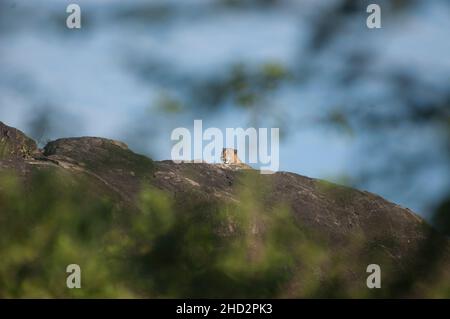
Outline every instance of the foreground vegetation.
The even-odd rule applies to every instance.
[[[417,260],[419,265],[429,270],[426,276],[417,276],[417,272],[404,271],[400,281],[391,280],[398,274],[391,263],[381,253],[376,257],[383,265],[383,278],[392,278],[383,282],[383,289],[367,290],[365,279],[365,265],[367,254],[362,255],[357,252],[368,249],[361,234],[355,234],[354,244],[339,252],[333,251],[322,238],[302,227],[286,205],[268,206],[265,199],[270,190],[270,185],[261,189],[260,175],[251,171],[243,175],[236,193],[240,195],[237,202],[212,202],[193,192],[175,200],[172,195],[149,185],[144,185],[138,197],[137,209],[126,208],[117,203],[112,194],[99,192],[98,186],[88,179],[65,172],[38,170],[27,183],[12,174],[1,173],[0,185],[0,297],[7,298],[42,297],[46,298],[81,297],[133,298],[190,297],[394,297],[405,294],[420,287],[420,296],[435,297],[450,297],[448,277],[436,267],[431,267],[427,260]],[[66,266],[70,264],[79,264],[82,270],[82,289],[67,289],[66,284]],[[349,263],[362,271],[354,281],[346,269]],[[439,257],[439,252],[427,250],[427,259]],[[440,247],[436,240],[432,247]]]

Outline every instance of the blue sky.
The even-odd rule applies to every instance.
[[[337,181],[354,176],[356,167],[377,166],[377,159],[365,157],[364,147],[371,140],[381,136],[339,134],[313,122],[331,105],[376,105],[380,110],[394,108],[399,103],[384,75],[393,69],[407,70],[437,92],[445,92],[450,82],[450,42],[447,37],[450,26],[450,10],[445,1],[428,1],[394,17],[386,13],[382,30],[370,31],[365,27],[365,12],[344,26],[344,32],[319,54],[312,56],[305,48],[311,29],[309,17],[331,5],[331,1],[283,1],[279,7],[269,10],[218,10],[212,14],[203,14],[216,2],[199,0],[184,2],[170,1],[181,13],[165,23],[128,23],[113,19],[114,13],[137,5],[143,1],[78,1],[84,14],[95,18],[94,23],[72,33],[49,18],[54,15],[65,16],[65,7],[70,1],[6,1],[8,17],[5,21],[0,48],[0,120],[27,131],[31,119],[41,106],[48,105],[61,112],[58,126],[47,133],[46,139],[68,136],[100,136],[124,140],[135,150],[149,154],[156,160],[170,158],[170,133],[175,127],[192,125],[194,119],[203,119],[205,127],[245,127],[249,125],[251,113],[229,105],[214,113],[195,111],[182,115],[161,114],[156,110],[156,103],[162,91],[177,95],[179,86],[169,85],[159,77],[143,81],[129,70],[130,56],[153,61],[163,67],[161,72],[173,73],[182,78],[203,78],[224,72],[231,63],[240,62],[252,66],[272,60],[294,69],[300,64],[312,64],[318,72],[313,80],[303,85],[284,86],[270,97],[276,112],[298,122],[298,130],[290,130],[280,149],[281,169],[309,176]],[[367,183],[364,187],[425,215],[431,203],[448,190],[446,163],[440,164],[433,163],[427,171],[418,174],[414,183],[404,187],[392,183],[389,179]],[[435,154],[435,158],[442,157],[436,143],[436,131],[425,127],[418,131],[400,129],[388,135],[386,139],[398,139],[406,154],[420,157],[422,153]],[[350,87],[343,88],[336,85],[334,79],[340,76],[347,66],[342,56],[350,50],[370,52],[372,58],[366,65],[373,77],[363,79]],[[432,91],[416,92],[419,98],[428,98]],[[135,138],[139,133],[144,141],[137,142]],[[378,154],[384,154],[381,146]],[[387,161],[381,155],[379,161]]]

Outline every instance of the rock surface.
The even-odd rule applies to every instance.
[[[0,159],[5,158],[30,158],[38,149],[36,143],[32,139],[28,138],[25,134],[18,130],[14,128],[8,126],[1,122],[0,123]]]
[[[123,143],[106,139],[90,137],[60,139],[49,143],[42,152],[37,149],[36,143],[21,132],[0,123],[0,170],[12,170],[25,179],[30,177],[34,170],[62,170],[72,176],[83,175],[98,184],[98,194],[112,194],[119,204],[132,210],[137,210],[135,199],[143,184],[147,183],[167,192],[178,202],[178,207],[182,212],[185,199],[199,197],[202,201],[219,202],[239,202],[240,198],[236,191],[236,187],[250,187],[240,178],[245,172],[241,170],[229,169],[224,165],[186,163],[176,164],[171,161],[155,162],[148,158],[134,153]],[[271,190],[264,198],[264,205],[271,208],[281,202],[289,207],[299,225],[313,232],[331,249],[340,253],[342,258],[348,258],[347,270],[348,278],[360,279],[366,276],[365,269],[356,269],[352,262],[356,257],[348,247],[355,237],[359,235],[362,258],[369,263],[378,261],[370,259],[373,255],[380,254],[398,267],[397,273],[405,272],[415,263],[414,256],[423,253],[424,249],[429,249],[427,240],[433,232],[423,219],[411,211],[389,202],[374,194],[286,172],[280,172],[270,175],[257,175],[261,184],[270,185]],[[436,235],[432,235],[443,245],[440,252],[448,264],[449,245],[447,239]]]

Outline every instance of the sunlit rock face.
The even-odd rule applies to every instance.
[[[290,222],[280,229],[275,241],[284,240],[283,251],[295,256],[297,247],[303,247],[307,242],[320,249],[320,254],[313,253],[304,258],[298,269],[286,264],[289,274],[283,282],[283,290],[272,289],[269,296],[259,291],[244,290],[240,296],[255,297],[264,296],[287,297],[300,297],[309,296],[298,281],[303,275],[328,287],[329,274],[338,271],[339,281],[344,290],[316,292],[315,296],[352,296],[350,291],[365,289],[366,268],[368,264],[381,264],[386,274],[383,280],[392,286],[393,296],[422,296],[421,290],[410,290],[408,278],[417,272],[422,273],[426,269],[449,269],[449,241],[429,227],[424,220],[410,210],[389,202],[374,194],[287,172],[280,172],[270,175],[260,175],[257,170],[247,169],[237,170],[224,164],[155,162],[144,156],[133,153],[125,144],[113,140],[91,137],[61,139],[48,143],[43,150],[38,150],[36,143],[20,131],[0,123],[0,139],[3,149],[0,161],[0,172],[16,173],[27,186],[28,196],[39,190],[33,182],[36,172],[43,171],[52,172],[67,185],[83,181],[90,195],[101,200],[108,198],[116,211],[133,217],[142,211],[141,193],[144,188],[156,189],[171,201],[176,216],[194,216],[189,221],[195,224],[199,220],[213,228],[220,238],[227,240],[238,234],[236,220],[224,220],[210,225],[205,222],[224,207],[233,207],[238,214],[251,212],[249,239],[253,244],[249,246],[249,259],[258,258],[265,233],[274,223],[273,215],[279,208],[288,212]],[[186,292],[186,296],[197,297],[228,297],[237,292],[221,293],[219,288],[208,287],[201,291],[194,290]],[[314,257],[329,260],[310,269],[303,264]],[[293,227],[306,235],[289,237]],[[218,247],[213,245],[211,258],[216,255]],[[179,232],[190,225],[182,225]],[[64,195],[47,194],[52,197]]]
[[[38,151],[37,146],[35,142],[20,131],[14,128],[8,126],[1,122],[0,123],[0,158],[23,158],[30,157]]]

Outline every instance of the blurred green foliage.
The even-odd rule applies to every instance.
[[[2,173],[0,182],[0,297],[13,298],[22,297],[110,297],[120,295],[127,296],[129,291],[120,289],[111,278],[110,262],[104,252],[104,235],[109,232],[115,211],[110,201],[97,197],[86,181],[77,181],[62,174],[39,172],[26,185],[13,176]],[[79,264],[82,269],[83,279],[87,284],[81,289],[68,290],[66,286],[66,266],[73,263]]]
[[[192,191],[174,198],[170,194],[151,186],[145,186],[140,194],[136,209],[125,208],[117,203],[110,194],[104,193],[90,180],[64,172],[37,171],[26,183],[16,176],[3,173],[0,177],[0,298],[24,298],[28,297],[49,298],[137,298],[253,297],[389,297],[397,291],[387,289],[380,295],[365,288],[365,269],[361,266],[362,278],[356,284],[348,282],[348,265],[368,264],[355,253],[362,249],[370,251],[361,234],[337,254],[321,239],[303,228],[286,205],[269,206],[267,202],[271,189],[257,172],[250,171],[242,175],[235,192],[237,201],[223,202],[213,201]],[[82,272],[81,289],[67,289],[65,268],[70,264],[79,264]],[[448,286],[433,278],[437,285],[435,289],[424,286],[427,296],[449,296]],[[387,261],[382,271],[389,272]],[[407,284],[415,283],[414,276]],[[375,254],[377,260],[385,260]]]
[[[114,204],[108,196],[99,196],[89,181],[76,179],[71,175],[59,173],[37,172],[29,182],[23,183],[13,175],[2,174],[0,181],[0,296],[9,298],[20,297],[242,297],[273,297],[278,295],[287,287],[299,263],[300,256],[306,253],[312,256],[320,253],[307,244],[305,233],[294,224],[293,217],[285,207],[279,207],[266,211],[262,206],[261,198],[256,198],[256,192],[242,190],[239,204],[225,204],[207,202],[201,199],[189,201],[179,208],[165,192],[148,186],[140,194],[138,211],[125,211]],[[82,289],[66,289],[66,266],[73,263],[79,264],[82,270]]]

